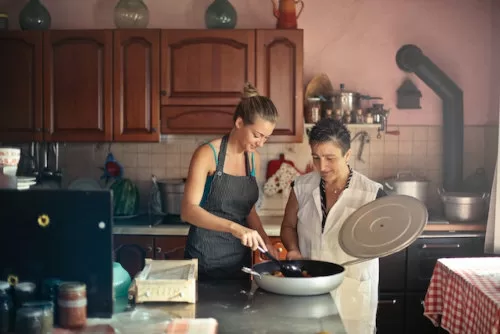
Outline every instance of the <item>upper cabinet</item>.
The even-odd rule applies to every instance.
[[[233,113],[241,98],[241,94],[244,84],[248,81],[256,85],[260,93],[271,98],[277,107],[280,117],[270,142],[301,142],[303,135],[303,102],[302,83],[303,61],[303,30],[207,30],[203,31],[189,30],[162,30],[162,101],[161,116],[163,133],[221,134],[229,132],[233,125]]]
[[[0,65],[4,78],[0,92],[0,142],[50,141],[67,142],[105,142],[109,141],[144,142],[158,142],[161,134],[225,134],[233,127],[233,113],[240,100],[243,87],[246,81],[255,84],[260,93],[270,97],[277,106],[280,117],[271,142],[301,142],[303,133],[302,88],[303,54],[303,35],[301,30],[145,30],[53,30],[42,32],[0,32]]]
[[[2,78],[0,82],[0,141],[24,142],[41,140],[43,136],[42,132],[43,126],[43,88],[42,83],[43,75],[43,65],[42,61],[43,49],[43,43],[42,34],[35,32],[10,32],[0,31],[0,71]]]
[[[44,79],[43,83],[44,91],[44,136],[47,141],[61,142],[66,141],[109,141],[113,140],[112,125],[112,84],[113,68],[112,47],[113,35],[112,31],[95,30],[77,31],[66,30],[68,31],[49,31],[44,34]]]

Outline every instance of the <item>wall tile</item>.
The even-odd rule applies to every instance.
[[[115,143],[111,145],[105,144],[65,144],[60,147],[60,164],[64,170],[63,184],[68,185],[72,180],[82,177],[99,179],[109,147],[118,161],[124,165],[126,176],[137,182],[141,192],[142,209],[146,210],[151,186],[151,174],[156,175],[159,179],[187,177],[188,168],[193,153],[198,146],[218,136],[208,136],[171,135],[165,137],[166,141],[159,143]],[[398,171],[409,170],[427,177],[432,182],[428,193],[433,199],[433,205],[439,210],[440,203],[435,190],[442,185],[442,166],[443,152],[441,135],[442,128],[434,126],[390,126],[390,130],[399,129],[400,136],[382,134],[381,139],[377,138],[377,129],[368,129],[370,142],[365,144],[361,162],[358,158],[360,143],[358,138],[351,144],[352,154],[350,165],[358,171],[377,181],[395,176]],[[498,126],[471,126],[464,129],[464,177],[481,167],[486,168],[488,178],[492,179],[497,154],[498,138]],[[284,153],[286,158],[293,161],[299,170],[304,170],[311,161],[310,149],[305,135],[303,143],[293,144],[282,144],[270,143],[258,149],[261,157],[261,163],[258,180],[259,185],[263,187],[268,161],[279,158],[279,153]],[[287,200],[286,196],[267,197],[262,194],[259,211],[268,214],[282,214]],[[352,138],[362,129],[354,129],[351,133]]]

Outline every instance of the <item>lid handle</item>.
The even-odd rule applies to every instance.
[[[396,175],[396,179],[400,179],[402,177],[400,176],[405,176],[407,175],[415,177],[416,176],[413,172],[409,171],[398,171]]]

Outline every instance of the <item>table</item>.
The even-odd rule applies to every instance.
[[[451,333],[497,334],[500,330],[500,257],[489,257],[487,258],[459,258],[439,259],[436,264],[424,302],[424,314],[433,322],[436,327],[440,326]]]

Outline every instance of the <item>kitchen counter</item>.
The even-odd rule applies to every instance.
[[[198,300],[196,304],[176,303],[163,303],[143,304],[137,305],[136,310],[154,309],[166,312],[167,318],[213,318],[218,321],[218,334],[229,333],[305,333],[311,334],[323,332],[340,334],[350,332],[363,333],[369,332],[361,329],[371,327],[361,319],[352,318],[356,312],[351,312],[351,318],[345,314],[348,310],[336,305],[342,306],[342,300],[335,299],[333,293],[319,296],[304,297],[284,296],[269,293],[257,288],[255,284],[248,281],[227,281],[225,282],[198,282]],[[90,324],[109,323],[110,320],[91,319]],[[355,326],[356,331],[351,331],[348,326]],[[116,320],[116,314],[111,322]]]
[[[144,215],[136,218],[128,219],[117,219],[114,221],[113,234],[122,235],[140,235],[163,236],[185,236],[188,234],[189,224],[180,221],[179,217],[173,216],[154,216]],[[486,229],[486,223],[456,223],[443,220],[430,219],[424,231],[424,234],[432,234],[438,232],[447,232],[484,233]],[[280,235],[280,229],[283,217],[279,216],[260,216],[264,229],[269,236],[276,237]]]

